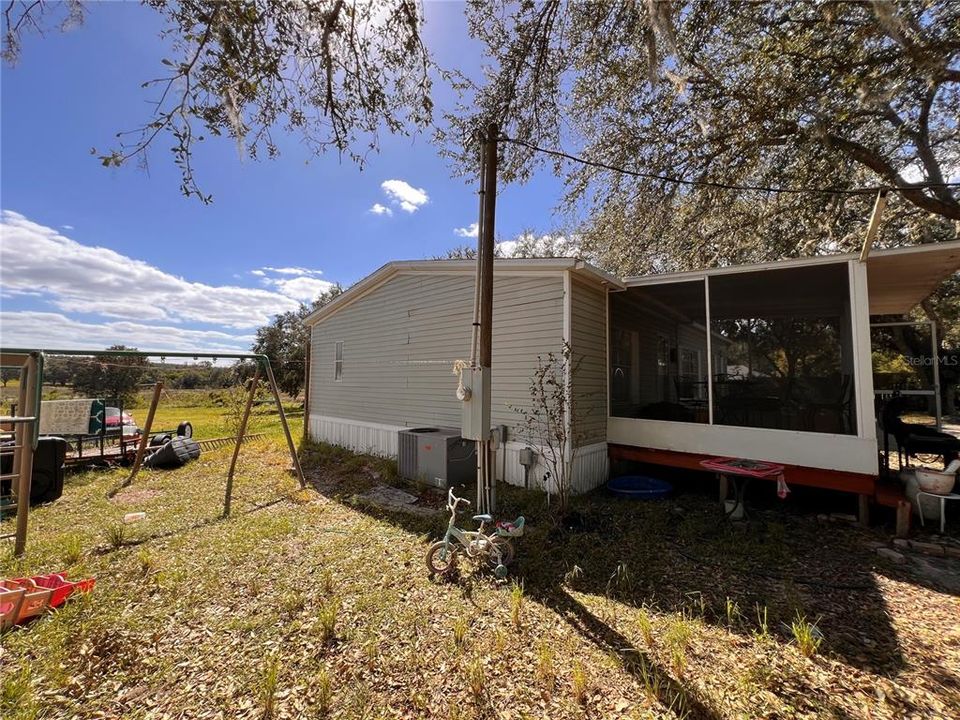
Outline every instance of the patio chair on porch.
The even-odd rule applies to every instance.
[[[892,434],[897,445],[898,457],[901,467],[909,467],[910,458],[920,455],[941,456],[945,467],[960,454],[960,438],[925,425],[904,422],[899,416],[906,410],[904,396],[894,395],[884,405],[880,415],[882,428],[886,437]],[[885,438],[885,449],[888,450],[887,442]]]

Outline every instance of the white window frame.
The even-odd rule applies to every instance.
[[[337,383],[342,381],[343,361],[343,341],[336,341],[335,346],[334,371],[334,379]]]

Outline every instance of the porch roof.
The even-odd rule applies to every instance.
[[[867,259],[868,286],[870,311],[871,315],[904,314],[928,297],[936,288],[939,283],[960,269],[960,241],[954,241],[881,251],[871,254]]]
[[[932,293],[939,283],[960,269],[960,240],[872,251],[866,260],[870,311],[870,315],[905,314]],[[628,277],[623,282],[628,288],[665,283],[698,280],[702,277],[785,269],[854,261],[859,258],[859,254],[837,254],[807,258],[801,258],[673,273]]]

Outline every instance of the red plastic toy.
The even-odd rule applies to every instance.
[[[59,607],[75,592],[88,592],[95,586],[95,578],[72,581],[66,580],[66,573],[59,573],[0,581],[0,628],[5,629],[14,624],[40,614],[46,609]]]

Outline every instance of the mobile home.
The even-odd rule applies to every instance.
[[[611,458],[694,468],[702,459],[721,455],[772,461],[786,465],[786,481],[873,496],[876,487],[879,448],[871,357],[871,317],[906,314],[960,267],[960,241],[872,252],[864,261],[857,255],[834,255],[681,273],[619,279],[577,259],[502,259],[495,261],[492,425],[506,426],[506,441],[497,451],[497,478],[519,485],[525,480],[518,453],[536,441],[524,435],[519,410],[530,404],[529,383],[539,357],[569,344],[573,358],[574,489],[584,492],[605,482]],[[311,437],[366,452],[395,457],[399,430],[417,426],[460,426],[460,411],[452,365],[470,351],[475,263],[465,260],[390,262],[306,319],[312,335],[307,418]]]

